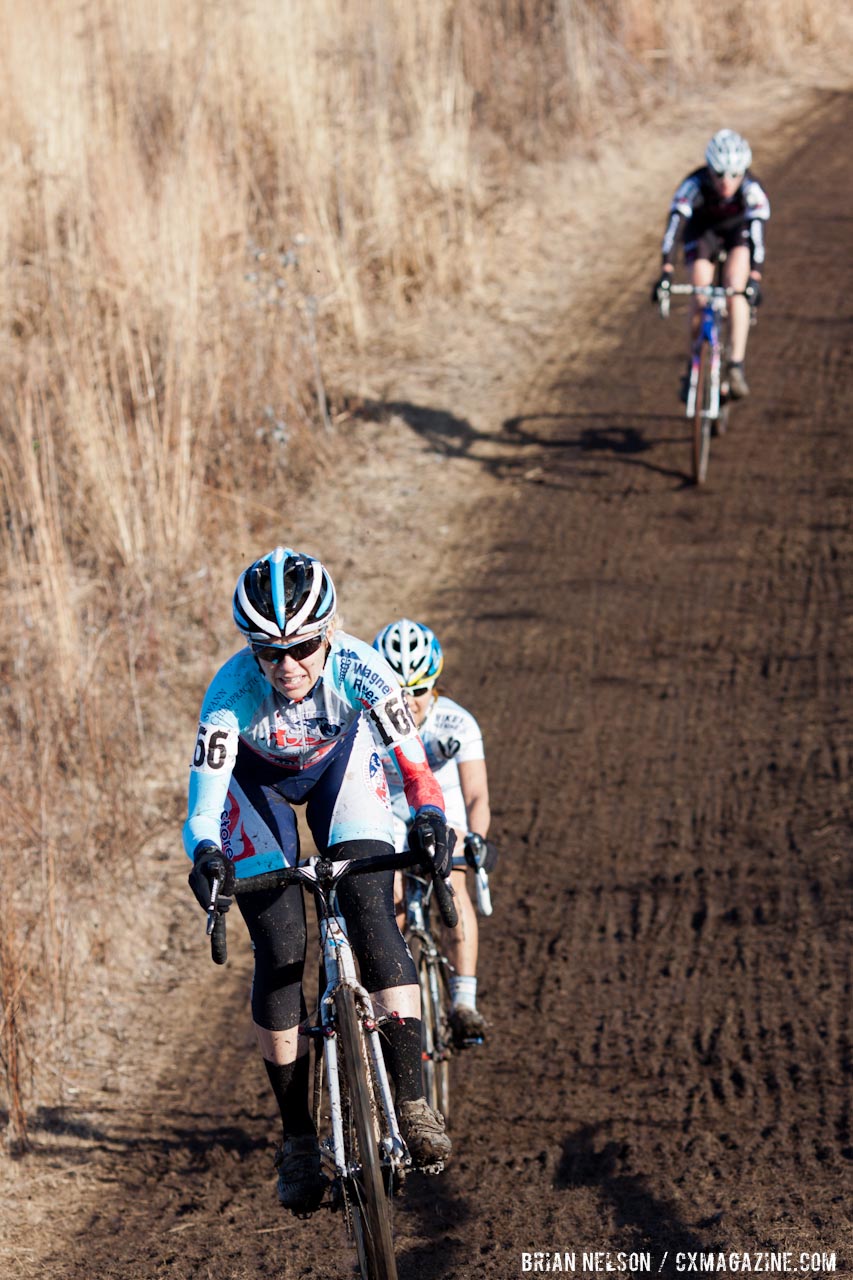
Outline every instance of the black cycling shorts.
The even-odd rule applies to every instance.
[[[723,251],[727,252],[741,244],[751,250],[751,238],[748,226],[742,224],[726,230],[705,229],[697,238],[690,238],[688,225],[685,235],[684,258],[686,263],[691,264],[698,259],[716,262]]]
[[[299,1024],[307,1015],[301,986],[306,952],[306,922],[303,889],[297,883],[280,889],[237,895],[236,903],[248,926],[255,957],[251,1004],[254,1023],[268,1030],[287,1030]],[[393,871],[346,876],[338,887],[338,900],[347,925],[347,932],[358,962],[360,978],[368,992],[418,983],[414,963],[396,922],[393,898]],[[328,852],[333,861],[393,852],[393,846],[376,840],[353,840],[334,845]]]

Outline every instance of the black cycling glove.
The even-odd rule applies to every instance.
[[[413,852],[424,855],[428,853],[424,840],[431,833],[434,840],[434,848],[432,858],[436,869],[442,877],[447,878],[451,871],[452,853],[456,838],[454,830],[448,828],[444,813],[436,806],[423,806],[417,811],[409,832],[409,845]]]
[[[488,873],[492,871],[498,862],[498,851],[495,845],[481,836],[477,833],[471,832],[465,837],[464,848],[466,862],[474,869],[482,868]]]
[[[199,842],[194,851],[194,866],[188,877],[188,882],[199,903],[205,910],[209,909],[211,902],[213,879],[220,878],[220,899],[233,891],[235,879],[233,861],[225,856],[214,842],[207,840]],[[222,903],[221,909],[225,910],[231,903]]]
[[[751,277],[748,281],[744,292],[751,306],[756,308],[761,305],[763,297],[760,280]]]
[[[661,300],[663,296],[667,296],[670,292],[672,283],[673,273],[663,271],[654,285],[652,290],[650,299],[653,304],[658,304]]]

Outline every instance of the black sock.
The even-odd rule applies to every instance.
[[[386,1067],[395,1087],[395,1103],[415,1100],[423,1096],[421,1073],[421,1020],[417,1018],[406,1018],[401,1020],[389,1019],[381,1024],[380,1033]]]
[[[309,1056],[306,1052],[298,1057],[295,1062],[283,1065],[276,1064],[264,1059],[264,1063],[282,1118],[284,1136],[297,1136],[315,1134],[315,1129],[308,1103]]]

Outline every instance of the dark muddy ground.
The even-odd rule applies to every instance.
[[[459,653],[453,680],[486,729],[502,864],[495,878],[496,916],[483,928],[482,1005],[494,1024],[489,1047],[455,1064],[455,1162],[442,1179],[412,1181],[396,1220],[401,1280],[492,1280],[520,1275],[526,1251],[594,1251],[648,1254],[656,1274],[676,1275],[676,1254],[743,1251],[835,1256],[838,1272],[853,1269],[851,1086],[851,657],[853,653],[853,362],[853,225],[849,151],[853,101],[841,94],[813,120],[808,144],[762,175],[774,201],[766,300],[750,342],[752,398],[734,411],[730,433],[713,447],[706,491],[688,485],[689,443],[675,394],[683,331],[675,318],[666,327],[644,300],[645,274],[627,314],[622,300],[556,339],[490,441],[442,426],[429,447],[467,451],[491,492],[470,523],[482,551],[476,574],[452,586],[440,606]],[[37,1274],[69,1278],[348,1277],[353,1260],[337,1219],[290,1222],[275,1212],[271,1174],[272,1112],[244,1016],[250,960],[239,950],[230,970],[141,983],[159,1063],[131,1108],[68,1111],[40,1121],[52,1134],[51,1159],[77,1162],[76,1176],[99,1189]],[[189,947],[189,906],[176,923],[176,946]]]

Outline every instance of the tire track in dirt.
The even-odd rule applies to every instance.
[[[648,385],[663,340],[654,323],[635,317],[637,381],[618,370],[587,383],[571,367],[551,393],[522,408],[539,441],[536,495],[524,503],[517,546],[507,545],[500,577],[482,583],[480,599],[537,599],[536,580],[552,573],[558,605],[535,616],[474,608],[475,641],[495,675],[484,704],[500,709],[508,659],[521,689],[538,666],[542,722],[529,732],[506,711],[502,739],[518,743],[500,774],[506,792],[526,778],[539,795],[528,817],[520,804],[500,814],[509,833],[526,823],[525,857],[536,849],[535,878],[506,909],[520,932],[532,927],[533,939],[512,938],[510,965],[497,958],[497,989],[514,992],[511,970],[520,958],[537,997],[499,1010],[514,1030],[511,1052],[531,1068],[530,1092],[549,1103],[517,1117],[518,1148],[545,1142],[545,1165],[554,1167],[553,1139],[563,1119],[567,1134],[556,1177],[515,1184],[517,1210],[506,1246],[561,1247],[553,1223],[579,1238],[666,1243],[708,1221],[707,1244],[805,1241],[850,1247],[850,1222],[840,1188],[849,1177],[849,886],[844,859],[850,832],[849,771],[850,466],[845,449],[849,359],[849,271],[840,270],[849,223],[836,222],[820,245],[808,240],[809,293],[794,302],[783,292],[815,211],[838,202],[843,102],[835,122],[810,154],[807,189],[794,156],[772,185],[787,197],[774,216],[773,260],[780,284],[753,338],[753,401],[737,409],[732,434],[713,450],[710,492],[679,491],[677,472],[687,464],[682,422],[655,414],[660,389]],[[590,1170],[588,1181],[573,1175],[571,1209],[553,1197],[565,1160]],[[639,1235],[627,1209],[646,1186],[652,1202]],[[816,296],[837,325],[803,325]],[[662,391],[673,398],[678,357],[672,357]],[[538,952],[534,932],[542,919],[547,937]],[[597,1184],[596,1204],[580,1192]]]

